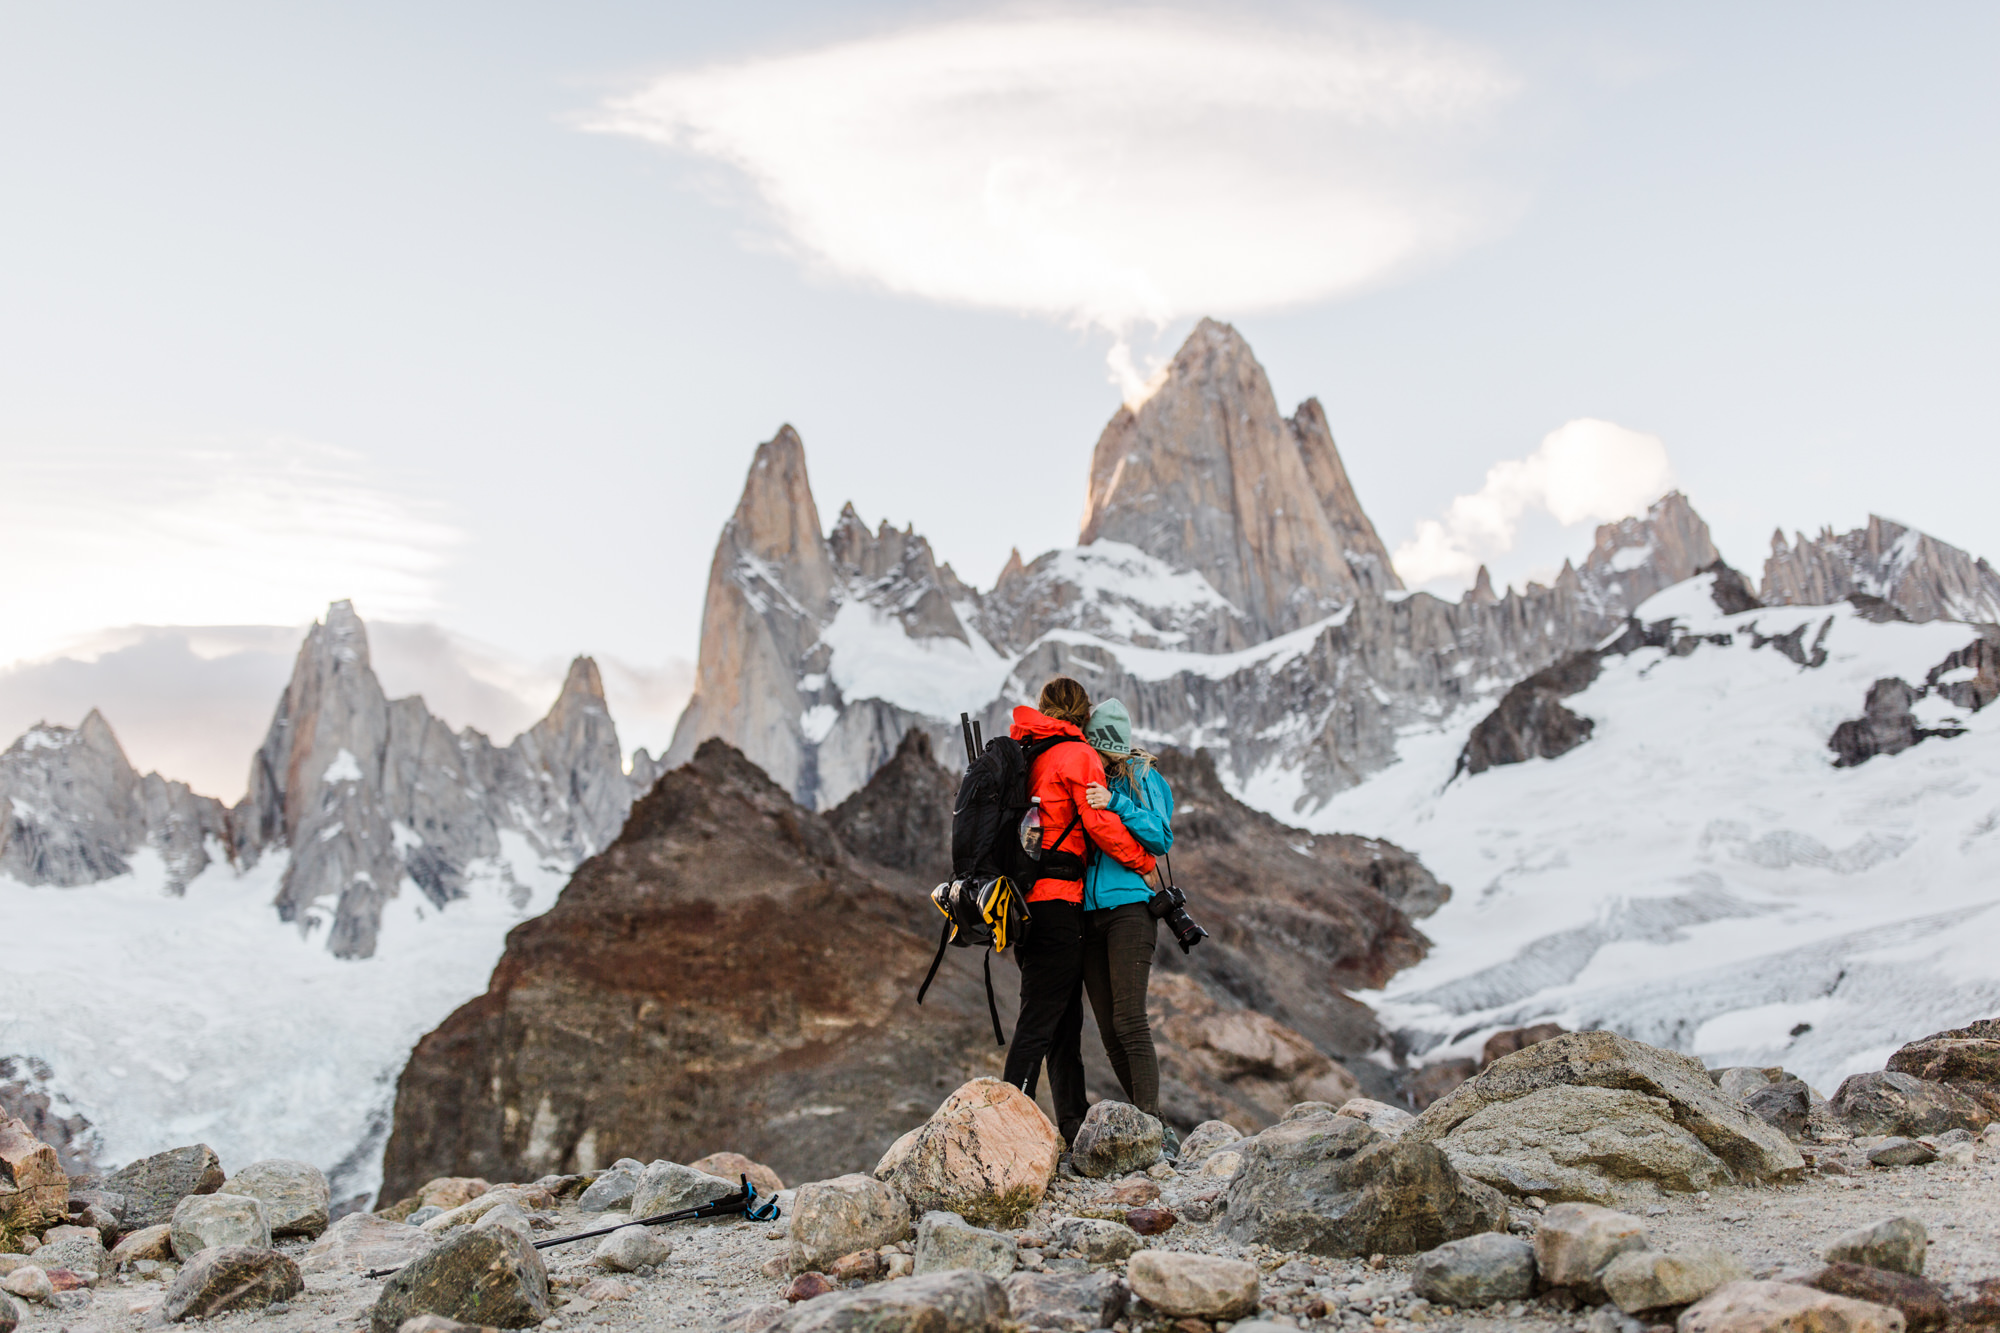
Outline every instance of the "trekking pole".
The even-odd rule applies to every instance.
[[[961,728],[968,764],[972,763],[977,758],[978,750],[975,745],[974,731],[968,713],[961,712]]]
[[[984,744],[980,721],[974,720],[972,723],[973,734],[975,745],[979,751],[983,753]]]
[[[540,1249],[611,1234],[628,1226],[650,1226],[717,1216],[740,1214],[753,1221],[773,1221],[783,1215],[775,1200],[758,1201],[755,1187],[743,1174],[740,1178],[741,1189],[736,1193],[682,1210],[633,1220],[594,1230],[531,1242],[533,1248]],[[399,1267],[366,1272],[368,1278],[381,1278],[400,1271]]]

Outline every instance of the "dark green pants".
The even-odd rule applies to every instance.
[[[1147,1013],[1147,991],[1158,924],[1143,902],[1085,913],[1083,980],[1106,1052],[1129,1102],[1154,1117],[1159,1115],[1159,1082],[1158,1063]]]

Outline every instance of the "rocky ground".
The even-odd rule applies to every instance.
[[[1754,1277],[1814,1269],[1833,1237],[1884,1218],[1907,1214],[1926,1224],[1931,1240],[1926,1274],[1948,1287],[2000,1275],[2000,1141],[1983,1139],[1970,1164],[1875,1168],[1850,1153],[1852,1176],[1811,1174],[1797,1184],[1712,1189],[1706,1197],[1669,1194],[1629,1206],[1661,1248],[1711,1242],[1736,1256]],[[1237,1245],[1196,1220],[1225,1182],[1211,1175],[1159,1166],[1150,1174],[1160,1199],[1182,1219],[1145,1246],[1250,1258],[1262,1271],[1260,1316],[1305,1327],[1529,1329],[1612,1328],[1610,1307],[1583,1307],[1565,1292],[1476,1311],[1452,1311],[1412,1297],[1409,1255],[1380,1261],[1330,1259]],[[661,1265],[635,1274],[609,1274],[593,1262],[594,1240],[544,1250],[558,1310],[545,1329],[707,1329],[741,1306],[784,1301],[788,1225],[737,1221],[658,1228],[674,1249]],[[22,1333],[135,1333],[149,1326],[174,1270],[167,1264],[146,1275],[123,1272],[94,1289],[61,1294],[54,1306],[23,1302]],[[219,1330],[254,1329],[261,1333],[357,1333],[365,1328],[383,1282],[355,1273],[306,1273],[304,1294],[266,1309],[225,1314],[206,1322]],[[1067,1168],[1023,1225],[1013,1230],[1023,1267],[1058,1271],[1090,1268],[1081,1258],[1062,1258],[1048,1241],[1059,1217],[1124,1212],[1112,1198],[1147,1194],[1143,1175],[1120,1182],[1083,1179]],[[581,1212],[573,1198],[534,1217],[540,1238],[610,1226],[623,1215]],[[604,1276],[630,1289],[617,1299],[593,1300],[580,1294],[587,1283]],[[1531,1205],[1513,1210],[1513,1230],[1531,1231],[1537,1214]],[[276,1247],[303,1262],[312,1243],[300,1237]],[[1119,1261],[1097,1268],[1123,1271]]]

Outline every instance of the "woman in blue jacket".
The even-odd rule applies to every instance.
[[[1147,992],[1158,923],[1148,906],[1155,885],[1109,856],[1092,855],[1086,870],[1083,905],[1085,909],[1083,981],[1105,1048],[1129,1103],[1162,1121],[1166,1156],[1178,1156],[1178,1137],[1160,1116],[1158,1063],[1147,1014]],[[1107,699],[1092,710],[1084,736],[1104,759],[1108,785],[1086,787],[1086,798],[1093,807],[1114,812],[1141,846],[1158,857],[1172,847],[1173,792],[1148,755],[1133,748],[1130,713],[1119,699]]]

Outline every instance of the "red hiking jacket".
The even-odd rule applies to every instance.
[[[1152,871],[1156,858],[1139,844],[1113,812],[1091,808],[1084,795],[1087,784],[1107,782],[1101,758],[1088,743],[1057,745],[1034,758],[1029,773],[1029,796],[1039,797],[1044,838],[1055,838],[1080,811],[1081,820],[1060,847],[1082,858],[1087,852],[1085,836],[1101,850],[1140,875]],[[1082,743],[1082,732],[1075,724],[1052,718],[1029,706],[1016,707],[1010,734],[1020,744],[1061,735]],[[1082,880],[1038,879],[1026,897],[1028,901],[1058,900],[1081,904],[1083,895]]]

